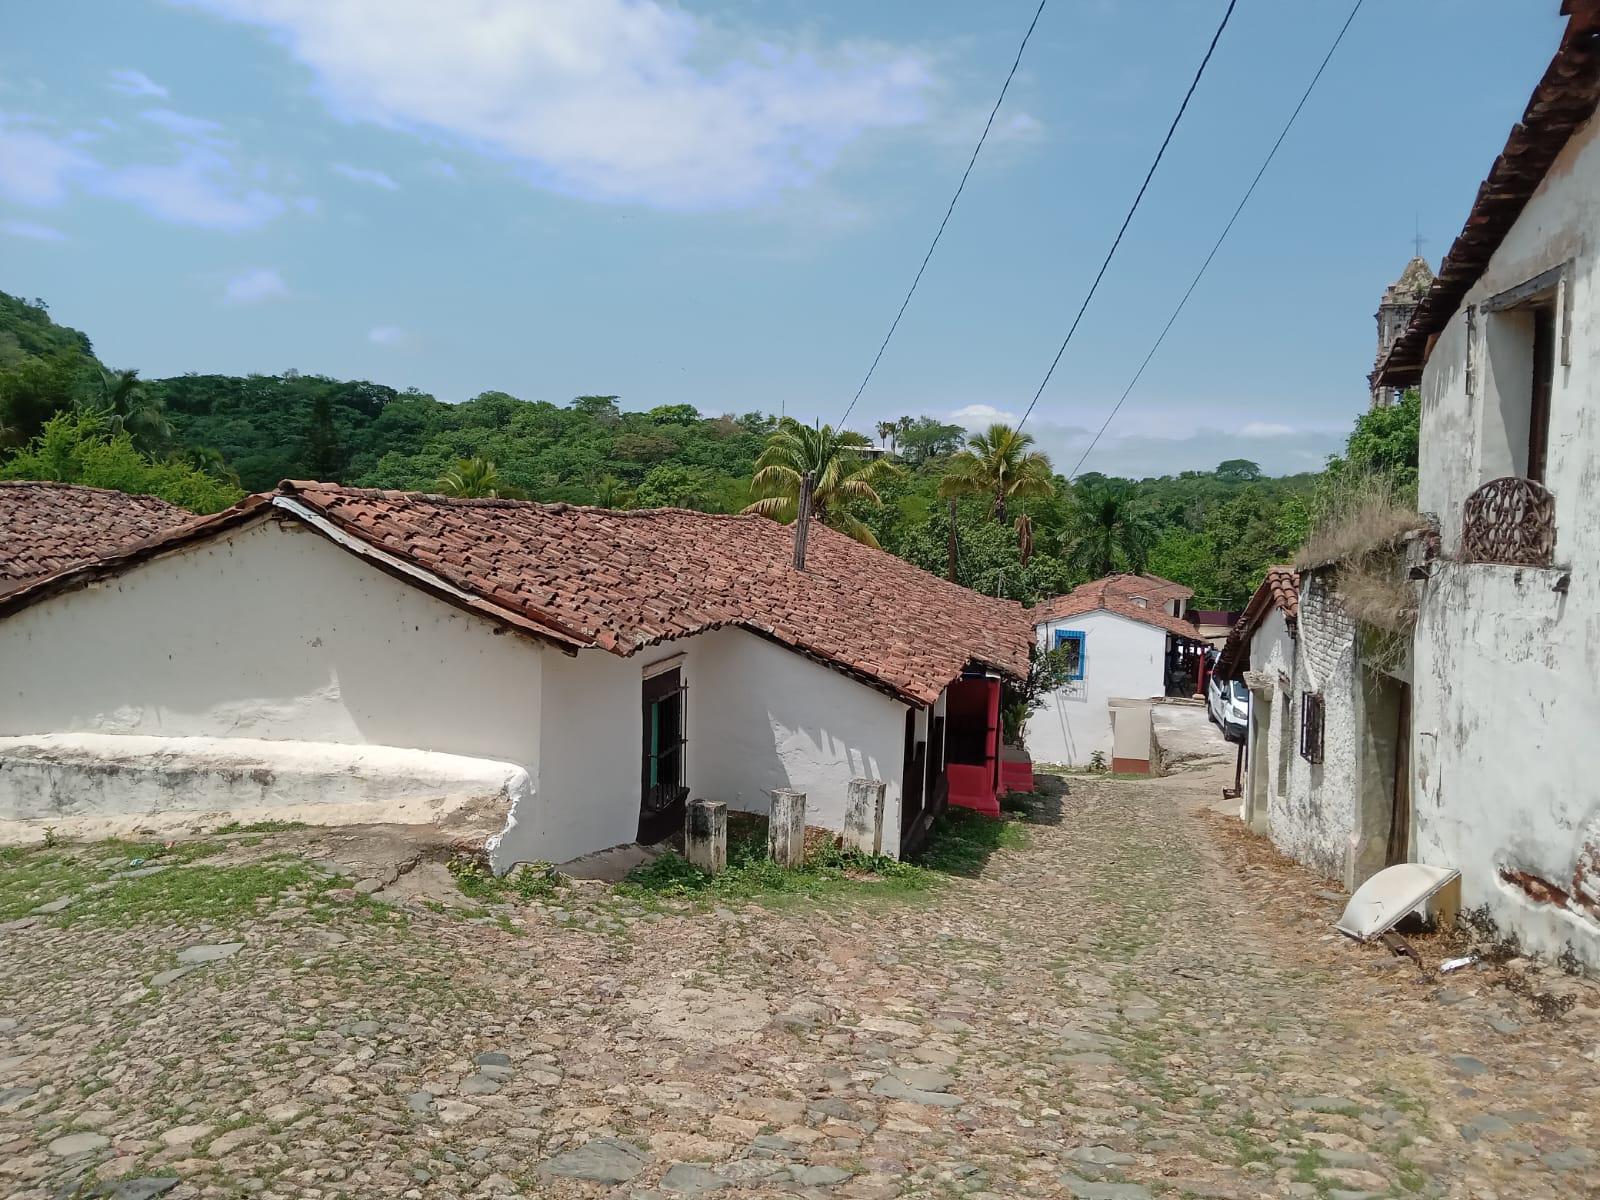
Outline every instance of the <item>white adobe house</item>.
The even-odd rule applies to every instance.
[[[1414,854],[1418,861],[1461,869],[1463,907],[1480,909],[1528,948],[1600,965],[1600,801],[1595,752],[1600,710],[1600,359],[1600,135],[1594,116],[1600,92],[1600,5],[1568,0],[1569,23],[1560,47],[1480,191],[1466,225],[1405,332],[1378,369],[1376,383],[1397,388],[1420,385],[1422,411],[1419,507],[1439,522],[1440,555],[1426,566],[1415,637]]]
[[[808,824],[840,829],[852,779],[884,784],[882,850],[892,855],[920,835],[943,800],[946,765],[969,762],[998,773],[997,731],[988,717],[1001,675],[1026,673],[1030,630],[1021,606],[980,596],[814,524],[803,570],[795,568],[792,530],[764,518],[666,510],[627,512],[288,483],[226,511],[0,592],[0,820],[72,830],[72,821],[185,813],[284,813],[315,823],[431,820],[445,808],[476,807],[492,817],[494,865],[569,858],[679,829],[687,796],[726,801],[730,808],[765,812],[771,788],[806,792]]]
[[[1194,667],[1204,646],[1194,625],[1184,617],[1193,590],[1156,576],[1119,574],[1092,581],[1030,609],[1036,645],[1043,650],[1066,648],[1072,668],[1070,680],[1030,716],[1024,738],[1034,762],[1087,766],[1097,751],[1114,770],[1141,770],[1135,761],[1117,764],[1113,734],[1113,700],[1154,700],[1171,694],[1190,695],[1194,689]]]

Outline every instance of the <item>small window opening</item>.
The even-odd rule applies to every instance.
[[[1302,706],[1300,736],[1300,755],[1312,764],[1321,764],[1323,760],[1324,709],[1323,696],[1319,693],[1306,692],[1302,694]]]

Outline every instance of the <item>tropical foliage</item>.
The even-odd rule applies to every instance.
[[[786,419],[771,435],[758,461],[751,483],[752,494],[759,497],[744,509],[788,523],[795,520],[803,477],[809,475],[814,480],[811,495],[812,514],[818,521],[874,548],[880,544],[873,530],[852,511],[852,507],[882,508],[883,500],[873,485],[896,473],[898,469],[882,458],[862,455],[862,449],[871,445],[863,435],[848,431],[835,431],[831,425],[808,426]]]
[[[989,499],[995,520],[1003,523],[1007,520],[1008,505],[1015,501],[1053,495],[1056,490],[1049,460],[1043,453],[1028,449],[1035,443],[1031,435],[997,423],[969,438],[966,447],[951,456],[945,464],[938,492],[942,497],[981,496]]]

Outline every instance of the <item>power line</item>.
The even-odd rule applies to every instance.
[[[1238,1],[1231,0],[1174,118],[1109,250],[1056,354],[1017,426],[1018,431],[1026,421],[1049,382],[1112,260],[1171,141]]]
[[[1248,188],[1151,348],[1131,380],[1073,469],[1068,481],[1075,479],[1088,456],[1093,451],[1157,352],[1247,204],[1301,112],[1365,0],[1357,0]]]
[[[1019,46],[1013,62],[963,174],[924,258],[860,386],[840,419],[839,426],[843,427],[869,382],[903,316],[941,238],[972,171],[1011,83],[1018,69],[1022,56],[1049,0],[1041,0]]]

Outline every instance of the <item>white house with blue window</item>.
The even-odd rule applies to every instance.
[[[1193,685],[1183,677],[1200,645],[1197,628],[1182,615],[1191,592],[1180,585],[1149,576],[1117,575],[1094,581],[1033,608],[1036,641],[1041,649],[1066,648],[1071,676],[1030,718],[1024,739],[1034,762],[1086,766],[1098,751],[1109,765],[1113,757],[1111,701],[1153,699],[1172,694],[1188,694]]]

